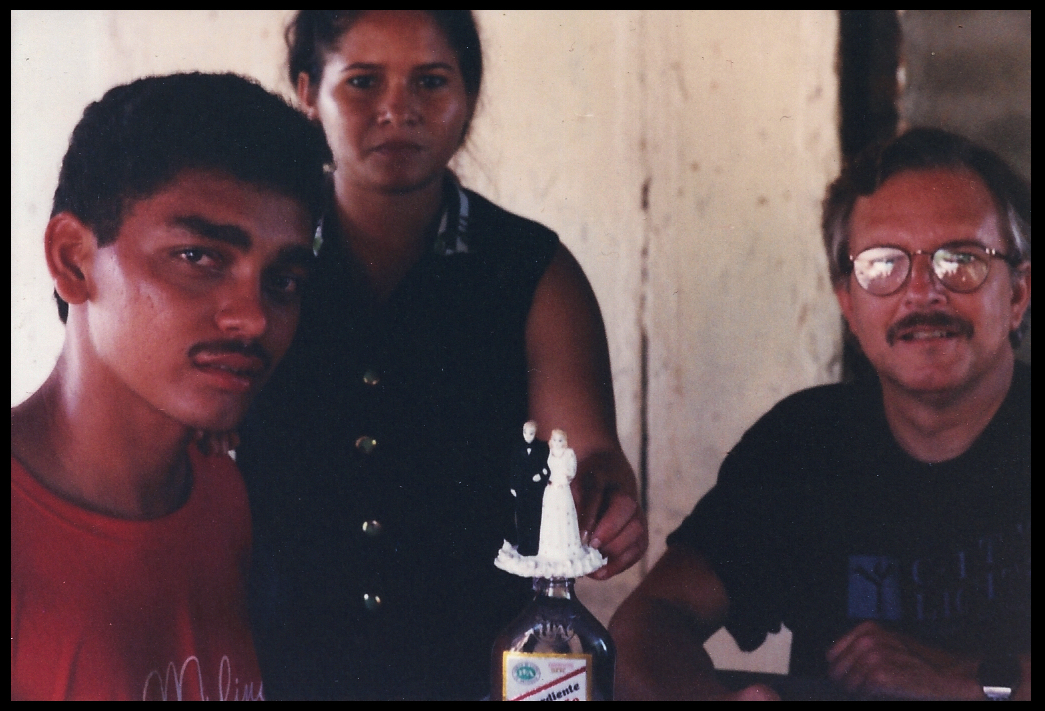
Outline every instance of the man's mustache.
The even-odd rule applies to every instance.
[[[924,327],[947,331],[961,337],[969,338],[973,337],[974,327],[972,322],[959,316],[939,311],[919,312],[909,314],[890,326],[886,333],[887,341],[891,346],[904,332],[912,329]]]
[[[256,341],[244,342],[232,340],[223,340],[200,343],[191,347],[188,355],[190,359],[199,354],[204,353],[217,355],[224,354],[238,354],[253,358],[259,359],[263,365],[264,370],[268,370],[272,363],[272,356]]]

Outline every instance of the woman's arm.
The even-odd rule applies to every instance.
[[[609,564],[590,576],[602,580],[631,567],[644,553],[648,543],[646,520],[638,502],[638,489],[634,472],[623,453],[617,435],[611,371],[605,331],[596,298],[579,264],[562,244],[537,286],[526,327],[526,342],[529,373],[529,410],[545,439],[552,428],[564,429],[578,460],[578,475],[572,484],[583,538],[609,558]]]

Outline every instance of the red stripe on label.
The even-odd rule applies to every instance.
[[[522,695],[510,700],[517,701],[522,700],[539,693],[565,681],[578,675],[585,672],[588,667],[585,665],[573,671],[566,675],[551,681],[544,685],[536,688]]]

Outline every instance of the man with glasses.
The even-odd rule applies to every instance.
[[[999,157],[959,137],[938,130],[916,129],[853,160],[828,190],[822,223],[833,283],[845,320],[878,377],[806,390],[784,399],[748,431],[724,461],[715,487],[668,539],[669,550],[617,613],[610,627],[618,646],[618,682],[622,696],[664,698],[727,695],[701,645],[724,625],[744,650],[753,650],[783,623],[793,632],[789,682],[777,688],[783,693],[839,694],[863,698],[1030,698],[1030,367],[1014,360],[1030,301],[1030,188]],[[773,698],[774,689],[756,684],[731,695],[746,698]]]

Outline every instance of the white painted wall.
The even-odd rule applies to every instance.
[[[488,73],[471,141],[454,165],[466,183],[505,207],[553,227],[583,265],[597,293],[608,330],[621,437],[630,460],[647,474],[651,545],[647,562],[606,584],[583,582],[580,595],[604,622],[664,549],[664,539],[713,483],[721,460],[747,427],[777,400],[797,389],[838,378],[840,353],[838,312],[829,289],[818,233],[819,199],[838,165],[835,59],[837,23],[834,11],[722,12],[478,12]],[[111,86],[145,74],[194,69],[240,71],[289,96],[290,85],[282,76],[282,27],[290,11],[12,11],[12,405],[31,393],[49,373],[63,338],[42,256],[42,238],[61,156],[82,108]],[[788,635],[783,635],[752,656],[740,655],[723,633],[709,644],[720,667],[786,670]]]

